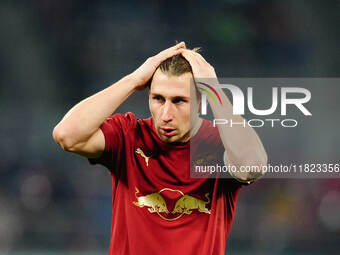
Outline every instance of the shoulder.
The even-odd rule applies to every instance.
[[[124,114],[120,113],[117,113],[107,118],[103,124],[104,128],[105,126],[110,127],[116,129],[120,129],[123,131],[127,131],[132,129],[136,127],[137,123],[137,119],[135,115],[133,113],[129,112],[128,112]]]
[[[137,118],[132,112],[128,112],[124,114],[120,113],[115,114],[109,117],[105,122],[106,125],[110,126],[110,128],[118,129],[123,134],[136,136],[147,135],[147,133],[153,133],[153,124],[152,117],[150,117],[146,119],[141,118]]]
[[[128,112],[124,114],[122,113],[118,113],[114,114],[108,118],[107,117],[107,121],[111,121],[126,122],[136,122],[137,120],[136,116],[131,112]]]
[[[217,127],[213,125],[213,124],[211,121],[204,119],[197,135],[197,136],[201,141],[202,139],[209,143],[210,142],[215,143],[220,141],[220,137],[219,132]]]

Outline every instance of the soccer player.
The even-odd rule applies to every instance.
[[[253,181],[264,173],[260,172],[250,172],[234,171],[231,179],[211,178],[190,178],[190,164],[200,164],[212,161],[232,165],[239,170],[241,165],[266,165],[267,156],[260,140],[252,128],[248,127],[227,128],[226,126],[213,127],[212,123],[199,117],[199,86],[211,86],[207,84],[191,85],[191,79],[200,77],[217,79],[214,69],[198,52],[186,49],[185,43],[181,42],[148,59],[137,69],[111,86],[85,99],[73,107],[53,130],[53,138],[65,150],[87,157],[92,164],[100,163],[108,168],[111,173],[113,186],[112,224],[109,255],[140,255],[145,254],[184,255],[221,255],[225,253],[226,241],[232,223],[238,194],[242,185]],[[152,117],[145,119],[137,119],[133,113],[111,115],[134,91],[144,89],[149,86],[149,106]],[[244,118],[232,115],[232,106],[225,94],[217,89],[223,106],[208,101],[215,118],[232,119],[236,122],[241,122]],[[199,155],[190,161],[190,151]]]

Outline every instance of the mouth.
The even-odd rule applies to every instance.
[[[176,129],[168,127],[162,127],[164,128],[160,128],[160,133],[165,136],[170,137],[175,135],[176,133]]]

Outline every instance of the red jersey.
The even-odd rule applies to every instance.
[[[160,139],[155,129],[152,118],[144,119],[138,119],[131,113],[124,114],[116,114],[107,119],[100,127],[105,137],[105,149],[101,157],[97,159],[89,159],[91,164],[100,163],[107,167],[111,171],[113,185],[112,202],[112,218],[111,237],[109,255],[148,255],[152,254],[173,255],[225,255],[226,240],[232,224],[237,199],[241,184],[232,179],[190,178],[190,150],[205,148],[209,152],[209,144],[213,146],[211,152],[222,160],[224,149],[219,137],[218,129],[212,126],[210,121],[204,120],[197,134],[189,141],[185,143],[166,143]]]

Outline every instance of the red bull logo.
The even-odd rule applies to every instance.
[[[135,195],[137,200],[132,203],[139,207],[148,207],[148,211],[151,213],[157,213],[162,219],[170,221],[177,220],[185,214],[190,215],[196,210],[197,212],[209,214],[211,213],[207,206],[210,202],[209,193],[205,194],[206,201],[190,195],[184,194],[179,190],[174,190],[169,188],[165,188],[157,192],[152,193],[144,196],[138,196],[139,191],[136,187]],[[167,209],[169,208],[174,208],[171,210]]]
[[[167,208],[166,203],[164,199],[160,193],[153,193],[145,196],[141,196],[137,197],[137,195],[139,192],[139,191],[136,187],[136,193],[135,193],[137,200],[137,202],[133,202],[136,206],[143,207],[145,206],[148,207],[149,212],[153,213],[156,212],[164,212],[169,213],[168,209]]]
[[[206,204],[210,203],[209,194],[210,193],[206,193],[205,196],[207,200],[208,201],[205,201],[201,200],[189,195],[185,195],[180,198],[176,203],[174,210],[173,209],[172,213],[176,213],[176,212],[180,213],[191,214],[193,209],[194,210],[196,209],[200,212],[210,214],[210,209],[209,211],[206,207]]]

